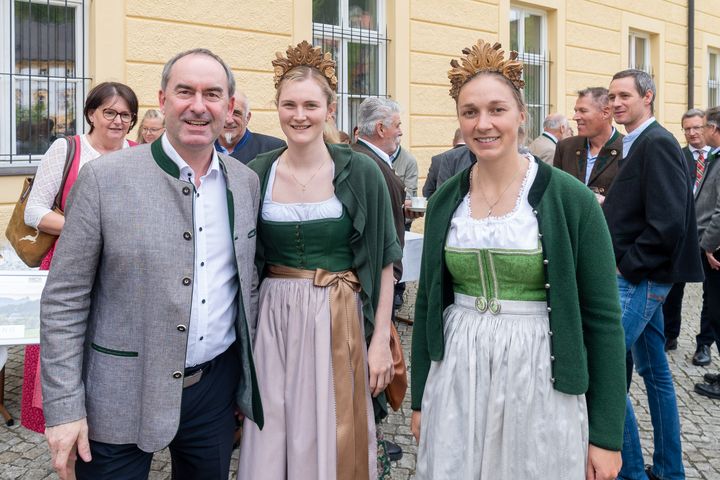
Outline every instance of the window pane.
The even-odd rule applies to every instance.
[[[536,53],[541,53],[543,49],[542,46],[542,24],[543,16],[532,14],[525,14],[524,21],[524,32],[525,36],[523,48],[523,52]]]
[[[349,23],[351,27],[375,30],[377,29],[377,0],[349,0]]]
[[[510,29],[510,50],[520,51],[519,45],[518,32],[518,25],[519,21],[516,14],[516,11],[513,10],[511,14]]]
[[[646,70],[648,66],[648,62],[645,55],[646,51],[646,39],[639,37],[635,37],[635,56],[636,62],[635,68],[642,70]]]
[[[367,95],[379,95],[378,84],[379,71],[378,56],[378,47],[375,45],[365,45],[352,42],[348,44],[348,70],[349,90],[350,94]]]
[[[313,22],[334,25],[339,25],[339,0],[313,0],[312,12]]]
[[[16,79],[14,83],[16,149],[17,154],[43,154],[58,135],[71,135],[76,133],[76,112],[77,88],[74,80],[70,79],[76,75],[75,8],[21,1],[15,1],[15,69]]]
[[[712,53],[709,56],[709,80],[714,81],[718,81],[718,54]],[[716,105],[716,103],[711,103],[711,105]]]

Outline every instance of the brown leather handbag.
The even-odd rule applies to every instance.
[[[32,188],[34,177],[28,177],[24,180],[22,192],[15,206],[5,233],[6,237],[21,260],[30,267],[38,267],[47,253],[56,241],[58,236],[43,232],[25,224],[24,218],[27,201]],[[52,211],[63,215],[61,207],[62,196],[67,178],[75,155],[75,143],[72,137],[67,137],[68,147],[62,181],[54,202]]]
[[[388,402],[394,411],[400,410],[408,387],[407,370],[399,334],[394,324],[391,324],[390,347],[393,361],[394,377],[387,387],[385,391]]]

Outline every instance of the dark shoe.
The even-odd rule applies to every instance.
[[[705,382],[709,384],[715,384],[720,383],[720,374],[706,373],[703,378],[704,378]]]
[[[400,293],[394,295],[394,299],[393,304],[394,309],[398,309],[402,306],[404,302],[403,297]]]
[[[391,441],[385,440],[385,445],[388,456],[391,461],[398,461],[402,458],[403,454],[402,448],[397,444]]]
[[[665,352],[669,351],[676,350],[678,346],[678,342],[677,338],[667,338],[665,344]]]
[[[660,478],[653,474],[651,465],[646,465],[645,470],[645,472],[649,480],[661,480]]]
[[[703,383],[701,384],[695,384],[694,391],[699,394],[713,399],[720,399],[720,384],[717,383],[713,384]]]
[[[699,366],[708,366],[711,362],[711,350],[709,345],[699,345],[692,359],[692,364]]]

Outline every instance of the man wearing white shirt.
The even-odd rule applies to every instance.
[[[241,163],[215,151],[213,145],[233,107],[234,79],[229,67],[218,56],[203,48],[177,54],[164,67],[158,100],[166,119],[166,132],[160,141],[116,152],[87,164],[81,171],[71,193],[67,218],[42,298],[41,309],[42,382],[48,441],[54,467],[62,479],[140,479],[148,476],[154,452],[169,446],[173,479],[228,479],[234,432],[235,408],[262,427],[263,419],[251,348],[251,328],[257,312],[257,273],[254,265],[255,227],[259,202],[259,178]]]
[[[693,192],[697,194],[697,188],[700,178],[698,174],[698,163],[702,164],[700,171],[703,171],[711,148],[706,144],[703,133],[705,114],[701,109],[689,109],[682,117],[681,122],[682,128],[687,144],[682,150],[688,166],[688,172],[693,183]],[[684,292],[685,283],[675,283],[669,294],[663,307],[663,312],[665,324],[666,350],[668,351],[676,349],[681,326],[682,303]],[[692,359],[693,365],[704,366],[709,365],[711,361],[711,346],[715,340],[707,314],[702,314],[700,320],[700,331],[696,338],[696,351]]]

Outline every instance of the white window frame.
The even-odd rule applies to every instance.
[[[640,69],[652,76],[651,37],[649,33],[634,30],[630,30],[628,38],[628,68]],[[643,39],[645,43],[644,44],[643,54],[645,58],[643,63],[638,62],[636,56],[636,43],[637,39]],[[645,68],[639,68],[638,65],[643,65]]]
[[[387,23],[386,0],[376,0],[377,15],[376,20],[376,29],[370,30],[350,26],[349,5],[349,0],[340,0],[339,15],[340,26],[313,22],[313,38],[322,37],[340,42],[337,70],[338,82],[338,115],[337,120],[338,128],[349,128],[351,124],[350,111],[350,99],[362,99],[376,95],[351,94],[349,85],[350,75],[348,61],[348,46],[351,40],[356,41],[361,39],[361,45],[378,46],[378,89],[377,96],[383,97],[387,95],[387,50],[386,29]]]
[[[36,167],[44,152],[41,153],[18,155],[16,139],[16,103],[14,98],[16,89],[15,54],[15,0],[0,0],[0,23],[3,27],[10,26],[10,32],[5,31],[0,37],[0,72],[13,74],[13,76],[0,75],[0,176],[7,173],[8,169],[16,167]],[[75,115],[76,119],[75,132],[85,132],[86,124],[83,116],[84,96],[87,90],[83,84],[88,71],[89,45],[89,1],[75,0],[21,0],[30,3],[76,8],[75,21],[75,75],[66,82],[76,84]],[[50,83],[64,81],[66,79],[50,79]],[[36,78],[43,78],[38,74]]]
[[[518,24],[517,35],[517,39],[519,59],[526,65],[540,66],[542,72],[540,80],[540,103],[529,103],[527,97],[525,100],[528,107],[539,108],[539,114],[541,118],[535,119],[537,123],[541,126],[545,118],[549,114],[550,96],[550,92],[548,52],[548,21],[547,12],[543,10],[530,8],[522,6],[512,5],[510,11],[509,21],[513,20],[517,17]],[[542,25],[540,53],[528,52],[525,51],[525,33],[524,22],[526,14],[535,15],[541,17],[541,25]]]
[[[708,63],[707,92],[708,96],[707,103],[709,107],[720,105],[720,49],[710,48],[708,51]],[[715,59],[715,72],[711,71],[710,68],[711,63],[710,60],[714,55]]]

